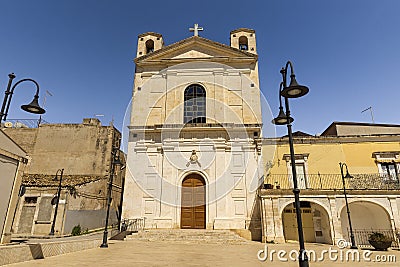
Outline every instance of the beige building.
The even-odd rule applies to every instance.
[[[14,127],[5,128],[4,132],[9,136],[26,151],[29,161],[21,181],[27,188],[26,192],[19,202],[13,226],[13,232],[18,235],[48,235],[53,221],[55,206],[52,200],[56,195],[60,177],[60,169],[64,169],[62,181],[62,189],[58,209],[55,230],[55,234],[70,234],[73,227],[79,224],[83,230],[101,228],[105,225],[107,186],[110,177],[112,153],[114,147],[119,152],[121,133],[113,126],[102,126],[98,119],[84,119],[82,124],[43,124],[35,128],[22,127],[18,124]],[[117,165],[115,171],[113,182],[112,201],[109,224],[115,224],[119,222],[121,211],[121,200],[124,177],[124,172],[121,165]],[[124,161],[124,156],[121,152],[121,160]],[[58,172],[57,180],[54,178]]]
[[[344,238],[349,241],[349,229],[339,162],[346,163],[349,171],[353,178],[345,180],[352,223],[357,245],[364,246],[369,246],[368,237],[372,232],[381,232],[389,236],[394,240],[391,246],[398,247],[400,242],[396,236],[400,228],[400,185],[399,181],[400,153],[400,125],[371,124],[363,123],[333,122],[321,136],[301,135],[295,135],[294,142],[297,178],[301,193],[300,197],[301,201],[304,234],[307,242],[315,242],[333,244]],[[263,149],[265,180],[265,189],[260,191],[263,214],[263,236],[265,241],[284,242],[288,240],[297,240],[297,224],[295,216],[294,199],[292,189],[293,187],[288,137],[263,139]]]
[[[1,183],[0,192],[0,243],[8,243],[11,239],[11,230],[18,201],[18,195],[20,188],[22,179],[22,175],[28,161],[25,151],[19,146],[0,129],[0,179]]]
[[[255,198],[258,186],[262,178],[259,166],[262,162],[260,142],[261,130],[261,111],[255,30],[241,28],[230,32],[230,44],[226,45],[198,36],[198,28],[195,24],[193,36],[165,47],[161,34],[149,32],[139,35],[132,101],[132,107],[127,162],[127,176],[124,193],[123,218],[146,217],[146,228],[241,229],[245,231],[252,228],[254,234],[253,238],[261,238],[259,209],[255,208]]]

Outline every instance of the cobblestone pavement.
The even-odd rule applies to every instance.
[[[188,241],[147,241],[131,239],[124,241],[109,241],[109,248],[98,248],[51,257],[44,259],[8,265],[6,266],[123,266],[298,266],[298,263],[290,260],[288,254],[291,250],[298,251],[298,244],[294,243],[282,244],[267,244],[268,256],[273,255],[273,261],[270,257],[264,261],[260,261],[257,256],[258,252],[265,249],[265,245],[257,242],[248,242],[237,244],[223,244]],[[318,259],[320,258],[323,250],[335,249],[339,251],[343,251],[343,258],[341,261],[340,253],[334,254],[329,259],[329,253],[324,253],[324,261],[314,262],[310,261],[310,266],[400,266],[400,252],[392,250],[385,252],[372,251],[368,257],[371,261],[365,261],[362,254],[368,252],[364,250],[358,250],[357,253],[360,253],[360,262],[346,261],[346,252],[350,251],[355,252],[354,250],[340,250],[334,246],[315,244],[306,244],[306,249],[315,251]],[[277,252],[272,253],[272,250],[278,251],[283,249],[287,254],[280,257],[289,260],[285,262],[279,261]],[[391,261],[393,262],[377,262],[378,258],[381,260]],[[335,262],[334,258],[336,254],[337,258]],[[259,254],[262,257],[266,254]]]

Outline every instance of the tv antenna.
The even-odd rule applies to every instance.
[[[374,119],[373,115],[372,106],[371,106],[367,108],[360,112],[363,113],[369,110],[370,110],[371,120],[372,118],[372,123],[374,123]]]
[[[50,91],[46,90],[45,93],[44,97],[43,98],[42,104],[43,108],[44,108],[46,104],[47,96],[53,96],[53,95]],[[38,127],[41,123],[42,121],[42,115],[40,115],[39,118],[38,123]]]

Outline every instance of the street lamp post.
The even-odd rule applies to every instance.
[[[274,118],[271,122],[277,125],[287,125],[289,141],[290,155],[292,172],[293,186],[293,190],[295,201],[295,206],[297,222],[298,234],[300,250],[299,251],[299,267],[309,267],[308,257],[305,249],[302,222],[300,202],[300,190],[298,187],[297,175],[296,171],[294,147],[293,143],[292,128],[291,124],[294,120],[290,115],[289,98],[297,98],[306,95],[309,91],[308,87],[300,85],[296,81],[292,63],[289,60],[286,64],[285,68],[282,68],[280,72],[282,75],[282,82],[280,83],[279,94],[279,98],[280,104],[278,117]],[[289,86],[287,86],[287,72],[290,65],[291,74],[290,76],[291,80]],[[283,108],[281,97],[283,97],[285,101],[285,112]]]
[[[39,96],[39,87],[38,83],[34,80],[29,78],[20,80],[17,82],[12,86],[13,79],[16,77],[14,73],[12,73],[7,76],[9,76],[9,80],[3,101],[0,113],[0,123],[6,120],[11,101],[14,91],[15,87],[21,83],[27,81],[33,82],[35,84],[36,88],[36,92],[32,101],[32,102],[26,105],[22,105],[21,108],[25,111],[36,114],[44,114],[45,110],[39,106],[38,100]]]
[[[54,235],[56,219],[58,210],[59,201],[61,192],[62,178],[64,169],[58,169],[56,173],[55,180],[57,180],[58,172],[60,172],[60,178],[59,183],[56,200],[56,205],[54,214],[52,223],[51,230],[49,234],[50,235]]]
[[[351,220],[350,212],[348,203],[346,190],[345,183],[345,178],[354,178],[349,173],[347,164],[345,163],[341,163],[340,161],[339,165],[340,167],[342,180],[343,184],[343,188],[346,206],[348,219],[350,231],[351,247],[349,248],[354,249],[358,249],[358,247],[356,245],[352,227]],[[343,170],[344,166],[346,169],[346,174],[345,176]]]
[[[115,171],[115,165],[120,164],[121,164],[119,156],[119,147],[114,144],[113,145],[112,149],[111,168],[110,176],[109,180],[107,192],[107,209],[106,214],[105,225],[103,235],[103,240],[101,245],[99,246],[102,248],[108,248],[108,242],[107,244],[108,236],[108,222],[109,216],[112,197],[112,187],[113,179]]]

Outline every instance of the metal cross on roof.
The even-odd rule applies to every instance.
[[[198,32],[201,31],[205,30],[202,28],[204,27],[199,27],[199,26],[198,24],[194,24],[194,28],[189,28],[190,32],[194,32],[194,36],[198,36]]]

